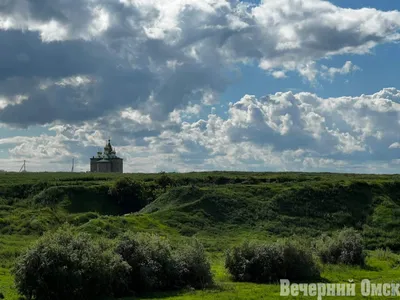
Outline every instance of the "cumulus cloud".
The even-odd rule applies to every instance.
[[[273,71],[272,74],[273,77],[278,79],[285,78],[287,77],[285,72],[283,71]]]
[[[394,88],[388,88],[374,94],[354,97],[322,98],[314,94],[302,92],[298,93],[289,92],[272,94],[261,97],[246,95],[228,107],[226,118],[212,113],[204,118],[197,117],[199,112],[195,106],[171,113],[169,120],[157,121],[139,111],[129,109],[79,126],[60,124],[47,128],[55,134],[42,135],[38,137],[26,137],[20,136],[0,139],[0,149],[6,145],[12,161],[27,158],[33,162],[59,160],[68,168],[71,157],[75,157],[80,164],[81,170],[87,170],[89,158],[102,148],[110,135],[117,149],[117,153],[125,159],[126,171],[156,172],[161,170],[174,171],[213,170],[217,169],[232,170],[278,170],[372,172],[395,172],[399,154],[400,142],[398,133],[400,108],[400,91]]]
[[[400,143],[398,142],[396,142],[394,143],[389,146],[389,149],[400,149]]]
[[[340,75],[345,75],[356,71],[360,71],[362,69],[361,68],[355,65],[350,61],[346,61],[346,63],[342,66],[344,67],[338,68],[332,67],[328,67],[324,65],[321,67],[323,71],[322,74],[322,76],[330,79],[333,80],[335,76]]]
[[[169,152],[185,159],[194,156],[199,166],[211,165],[215,168],[244,167],[254,170],[255,166],[289,170],[320,169],[328,168],[335,170],[342,168],[348,170],[359,170],[362,164],[364,171],[370,171],[381,164],[388,167],[398,156],[397,152],[387,150],[399,147],[399,136],[398,132],[400,107],[399,91],[393,88],[389,88],[372,95],[364,95],[357,97],[344,97],[324,99],[309,93],[278,93],[259,98],[247,95],[230,106],[228,113],[229,117],[225,119],[216,115],[209,115],[207,119],[191,123],[183,123],[180,132],[167,131],[158,136],[149,138],[150,148],[157,152],[163,152],[167,146]]]
[[[110,113],[128,109],[137,110],[157,121],[164,123],[172,111],[186,109],[187,103],[213,105],[230,82],[224,72],[241,64],[255,64],[271,73],[274,77],[283,78],[290,71],[295,71],[311,81],[315,80],[319,73],[318,60],[340,54],[366,54],[377,44],[399,41],[400,11],[385,12],[365,8],[356,10],[340,8],[326,1],[316,0],[290,0],[264,1],[257,5],[249,5],[239,1],[215,0],[184,0],[160,1],[122,0],[118,1],[94,0],[59,1],[7,0],[0,3],[0,63],[2,67],[0,80],[0,122],[20,126],[51,123],[57,121],[73,124],[97,119]],[[354,66],[347,64],[342,68],[328,67],[324,69],[329,78],[355,70]],[[283,116],[281,128],[289,128],[294,121]],[[24,97],[24,101],[16,102],[16,97]]]

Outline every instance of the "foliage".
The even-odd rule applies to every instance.
[[[110,296],[121,293],[127,286],[125,279],[131,269],[120,257],[112,252],[107,244],[100,241],[95,241],[86,234],[74,235],[69,229],[65,227],[53,234],[48,234],[43,237],[18,259],[14,268],[15,282],[18,291],[29,299],[57,299],[61,300],[78,299],[97,299],[97,297]]]
[[[55,186],[42,190],[40,193],[33,197],[34,204],[35,203],[45,205],[49,205],[49,206],[57,204],[65,197],[65,191],[63,187]]]
[[[206,255],[203,245],[197,240],[195,238],[191,243],[180,249],[175,254],[174,260],[175,260],[178,267],[178,278],[175,284],[180,287],[205,288],[211,286],[213,283],[213,279],[211,271],[211,267]]]
[[[131,267],[131,271],[129,279],[131,291],[137,292],[178,289],[187,286],[198,288],[207,286],[212,283],[212,278],[209,264],[206,259],[204,252],[199,244],[175,252],[174,254],[169,243],[166,239],[155,235],[139,233],[140,234],[126,233],[121,239],[117,246],[116,251]]]
[[[168,187],[172,186],[176,184],[174,180],[164,172],[162,172],[160,176],[156,180],[156,182],[164,191],[165,192],[167,188]]]
[[[250,236],[265,242],[297,235],[306,240],[314,239],[324,233],[330,234],[345,227],[355,227],[361,235],[366,249],[390,248],[384,251],[370,252],[365,262],[370,268],[361,268],[354,266],[327,264],[322,266],[322,276],[333,283],[355,277],[361,278],[397,278],[400,274],[397,269],[400,264],[399,256],[393,253],[400,251],[400,201],[400,175],[334,174],[320,173],[194,172],[190,173],[144,174],[30,173],[0,173],[0,290],[7,299],[18,299],[9,270],[14,261],[27,245],[49,230],[54,230],[66,222],[72,224],[74,232],[87,232],[99,237],[114,239],[116,235],[129,230],[154,233],[166,236],[172,241],[186,244],[187,236],[195,236],[200,240],[212,262],[212,266],[217,284],[226,283],[230,288],[223,292],[190,292],[180,297],[187,299],[196,298],[213,299],[217,297],[255,299],[267,296],[273,300],[277,292],[270,286],[231,283],[226,273],[221,253],[232,246],[239,244]],[[108,194],[117,181],[123,178],[138,183],[143,187],[143,204],[150,203],[137,213],[126,214],[137,210],[119,204],[119,198]],[[172,249],[171,254],[175,263],[180,263],[176,258],[182,250]],[[165,191],[161,183],[163,175],[168,177]],[[183,283],[178,280],[175,286],[195,285]],[[128,202],[136,200],[127,196]]]
[[[318,255],[324,263],[335,264],[359,265],[363,266],[365,263],[365,255],[363,242],[362,237],[358,232],[353,229],[345,229],[337,233],[333,238],[325,235],[317,242]]]
[[[155,235],[143,234],[136,235],[131,233],[128,233],[123,236],[117,246],[116,251],[131,267],[129,282],[131,290],[137,292],[166,289],[172,285],[173,285],[172,276],[175,270],[170,246],[167,241]]]
[[[114,184],[110,187],[109,194],[116,200],[118,204],[122,206],[125,212],[134,212],[138,211],[146,205],[148,204],[148,200],[146,197],[145,189],[142,183],[131,179],[126,177],[122,177],[114,182]]]
[[[258,244],[246,242],[241,245],[235,247],[227,252],[226,256],[225,265],[235,281],[266,283],[276,282],[282,279],[287,279],[297,281],[315,279],[319,277],[320,272],[313,258],[311,253],[304,248],[297,244],[289,242],[268,244]]]

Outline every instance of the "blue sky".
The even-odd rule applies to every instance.
[[[400,64],[400,2],[391,0],[326,1],[318,0],[233,1],[221,0],[185,0],[159,1],[120,0],[112,3],[104,0],[77,0],[69,4],[60,0],[45,1],[17,0],[0,8],[0,124],[0,169],[18,170],[26,159],[29,171],[52,171],[69,170],[71,160],[75,157],[77,170],[86,171],[89,167],[89,158],[102,148],[110,135],[119,155],[125,159],[125,172],[191,171],[202,170],[315,171],[382,173],[396,173],[400,160],[400,88],[398,72]]]

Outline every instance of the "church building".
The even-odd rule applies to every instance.
[[[104,152],[98,152],[96,158],[94,155],[90,160],[90,172],[109,173],[123,173],[123,159],[116,156],[116,152],[111,145],[111,141],[109,139],[108,142],[104,148]]]

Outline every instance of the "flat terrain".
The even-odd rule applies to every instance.
[[[195,237],[203,243],[211,260],[217,288],[203,291],[187,291],[146,295],[145,299],[279,299],[279,285],[269,285],[232,282],[224,267],[224,253],[228,248],[245,240],[253,239],[271,241],[283,238],[299,239],[311,242],[322,234],[331,233],[345,227],[352,227],[362,232],[368,253],[366,268],[322,265],[322,278],[327,282],[344,283],[353,280],[358,283],[365,278],[375,282],[391,282],[400,279],[400,256],[394,253],[400,249],[400,175],[368,175],[313,173],[268,173],[214,172],[209,173],[167,174],[132,174],[116,175],[112,174],[32,173],[0,173],[0,290],[7,299],[18,299],[10,272],[15,258],[45,232],[55,229],[65,223],[73,224],[75,231],[82,231],[112,239],[127,230],[152,232],[169,237],[173,243],[184,243],[188,238]],[[148,192],[147,204],[137,211],[130,211],[110,196],[109,189],[119,177],[128,177],[144,183]],[[350,299],[362,299],[361,294]],[[390,247],[392,252],[382,250]]]

